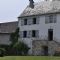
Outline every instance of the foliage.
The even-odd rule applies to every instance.
[[[0,55],[2,58],[5,54],[6,50],[4,48],[0,48]]]
[[[29,49],[30,49],[26,44],[22,42],[19,42],[15,44],[14,47],[19,53],[20,50],[20,54],[23,55],[27,55]]]
[[[58,52],[56,51],[54,55],[55,56],[60,56],[60,52]]]
[[[10,37],[11,45],[12,46],[17,42],[18,42],[19,33],[19,29],[18,27],[14,33],[11,33]]]
[[[14,33],[11,33],[10,39],[11,43],[10,47],[11,49],[10,50],[11,52],[9,53],[16,54],[18,55],[18,54],[22,55],[26,55],[29,49],[29,47],[24,43],[20,41],[21,42],[18,41],[19,35],[19,29],[18,27]]]

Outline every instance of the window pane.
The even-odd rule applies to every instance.
[[[32,37],[36,37],[36,31],[34,29],[32,32]]]
[[[27,37],[27,31],[23,31],[23,36],[24,38]]]
[[[49,23],[53,23],[53,15],[49,15]]]
[[[24,19],[24,25],[27,25],[27,19]]]
[[[49,15],[45,16],[45,23],[56,23],[56,19],[57,21],[56,16],[57,15]]]
[[[33,18],[33,24],[36,24],[36,18]]]

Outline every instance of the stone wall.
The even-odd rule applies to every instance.
[[[32,43],[32,49],[33,53],[31,54],[36,55],[44,55],[43,50],[43,46],[48,46],[48,55],[54,55],[54,54],[57,47],[58,49],[59,45],[57,42],[53,41],[41,40],[34,40]]]

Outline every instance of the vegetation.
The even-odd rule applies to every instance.
[[[18,41],[19,35],[19,29],[18,27],[14,33],[11,33],[10,39],[11,43],[10,46],[10,50],[11,52],[10,53],[14,55],[27,55],[29,48],[26,44],[20,41]]]

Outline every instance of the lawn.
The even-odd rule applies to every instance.
[[[0,60],[60,60],[60,57],[56,57],[48,56],[7,56],[5,57],[0,57]]]

